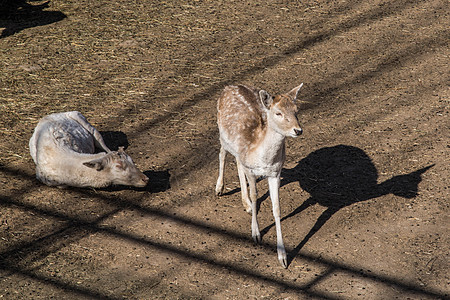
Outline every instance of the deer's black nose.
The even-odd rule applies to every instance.
[[[294,129],[295,134],[298,136],[302,134],[303,130],[301,129]]]

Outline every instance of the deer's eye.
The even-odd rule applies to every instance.
[[[277,111],[276,116],[282,116],[282,113],[278,112]]]

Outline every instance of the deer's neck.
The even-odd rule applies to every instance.
[[[88,162],[95,159],[104,157],[106,153],[99,153],[95,154],[79,154],[78,161],[74,170],[77,174],[76,175],[77,180],[80,185],[81,186],[104,187],[108,186],[111,182],[109,175],[107,171],[108,167],[107,167],[101,171],[97,171],[96,169],[87,167],[82,163]]]
[[[71,153],[69,157],[62,156],[61,159],[55,161],[51,169],[56,171],[55,173],[47,174],[49,178],[68,185],[80,187],[87,187],[87,186],[100,188],[108,186],[111,182],[106,173],[106,170],[98,171],[96,169],[88,167],[82,164],[98,158],[104,157],[104,153],[93,154]]]
[[[255,151],[256,156],[260,158],[261,162],[262,162],[268,165],[283,164],[285,159],[285,136],[279,133],[269,126],[267,126],[263,131],[257,147]]]

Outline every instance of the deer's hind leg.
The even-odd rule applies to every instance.
[[[241,194],[243,205],[247,212],[251,213],[252,208],[252,204],[249,198],[247,186],[246,176],[245,171],[243,166],[238,159],[236,159],[238,172],[240,182],[241,190]]]
[[[223,194],[224,188],[224,170],[225,166],[226,150],[221,145],[219,156],[219,173],[216,185],[215,192],[217,196],[219,196]]]

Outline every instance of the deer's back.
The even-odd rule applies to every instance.
[[[218,101],[218,125],[222,144],[226,150],[236,156],[240,156],[242,153],[246,153],[254,145],[255,145],[263,132],[266,125],[266,116],[258,95],[259,90],[257,89],[241,85],[236,86],[227,86],[222,93]]]
[[[72,152],[83,153],[94,153],[95,149],[93,137],[82,125],[72,118],[68,117],[67,113],[58,113],[56,114],[49,115],[41,119],[36,128],[30,141],[30,150],[32,156],[36,163],[37,153],[38,151],[40,156],[52,156],[58,153],[61,155]]]

